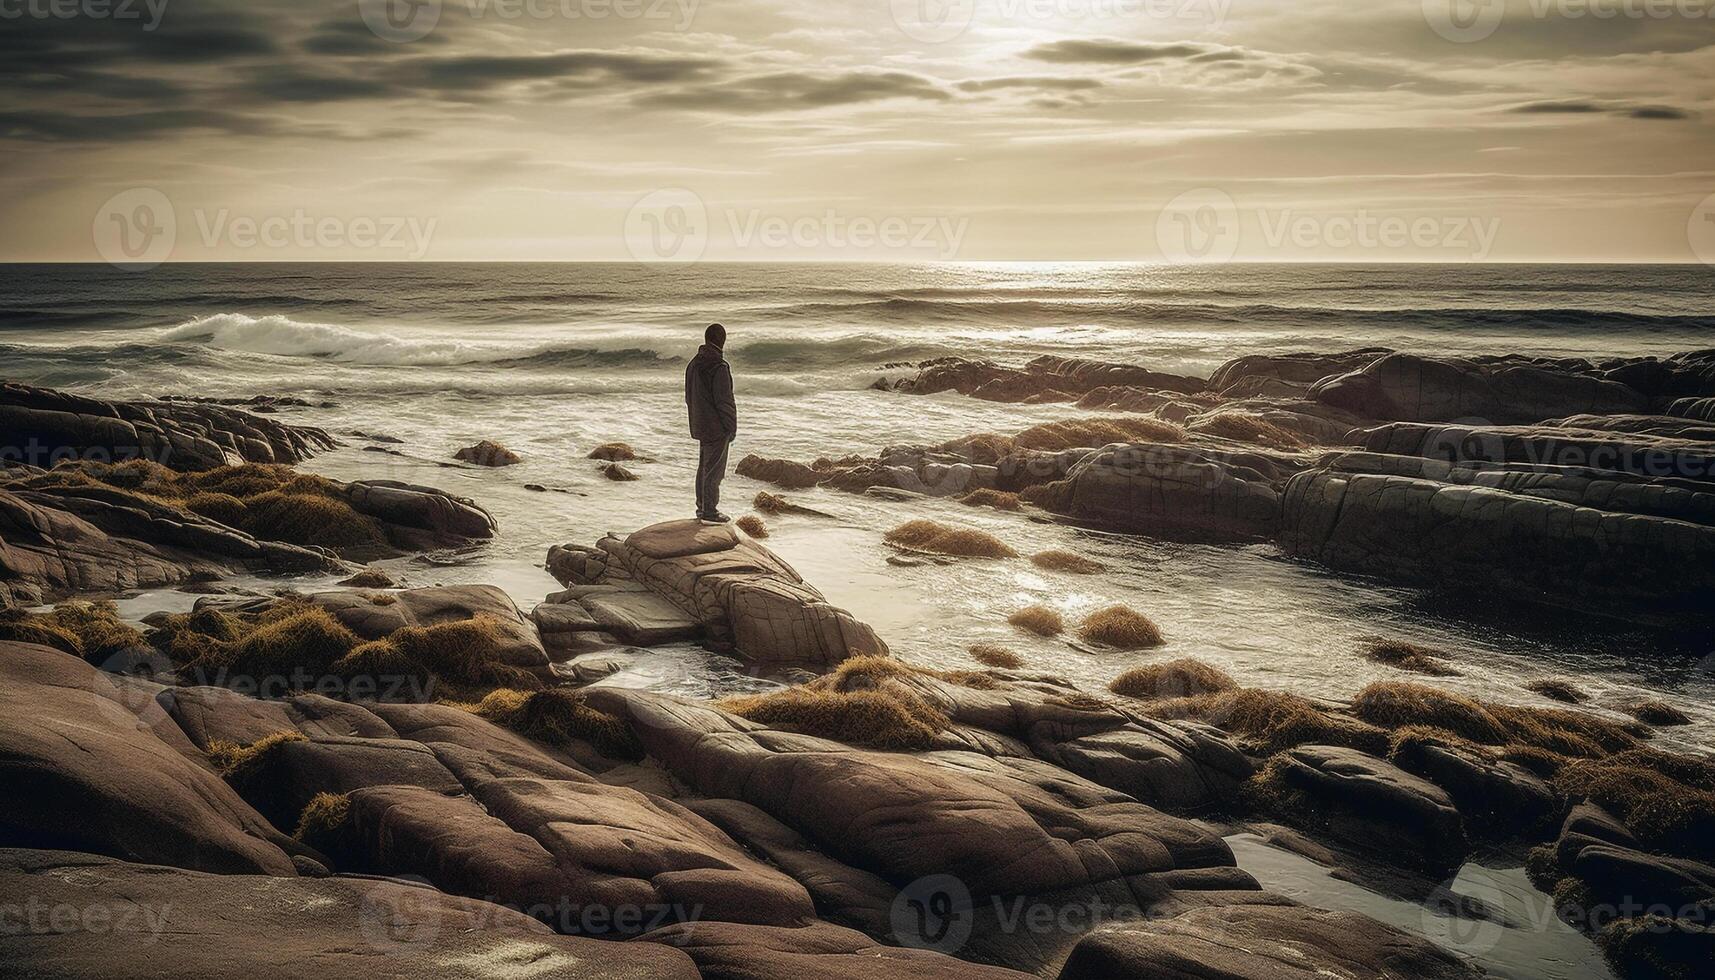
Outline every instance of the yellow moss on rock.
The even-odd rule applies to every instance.
[[[642,749],[630,727],[620,719],[589,706],[582,692],[560,688],[530,691],[503,688],[492,691],[475,704],[457,704],[462,708],[524,736],[552,745],[562,745],[575,740],[587,741],[608,756],[623,759],[636,759],[642,757]]]
[[[110,601],[102,600],[91,603],[75,602],[61,603],[48,613],[28,613],[16,608],[0,610],[0,639],[49,646],[99,664],[116,655],[145,645],[143,634],[118,618],[117,606]]]
[[[1002,558],[1016,558],[1018,553],[992,535],[979,530],[947,526],[925,519],[916,519],[890,530],[885,536],[886,542],[908,549],[959,557]]]
[[[1016,669],[1022,667],[1024,662],[1020,656],[1012,650],[993,644],[974,644],[967,649],[970,655],[980,663],[990,667],[1005,669]]]
[[[1192,658],[1183,658],[1164,663],[1149,665],[1126,671],[1109,683],[1109,690],[1124,696],[1145,700],[1188,697],[1236,689],[1237,683],[1224,671]]]
[[[1147,617],[1123,605],[1116,604],[1093,612],[1084,618],[1079,629],[1079,635],[1084,641],[1126,650],[1146,649],[1162,645],[1164,640],[1158,626]]]
[[[1057,610],[1045,605],[1037,604],[1020,609],[1009,616],[1007,622],[1016,628],[1045,637],[1057,635],[1065,630],[1063,618]]]

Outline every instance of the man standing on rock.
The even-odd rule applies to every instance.
[[[729,446],[736,434],[737,418],[730,367],[722,355],[727,334],[721,324],[715,322],[705,329],[705,341],[686,369],[686,400],[691,434],[700,444],[696,484],[697,517],[707,524],[724,524],[731,520],[718,510],[719,491],[726,467]]]

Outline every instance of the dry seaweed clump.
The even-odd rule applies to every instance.
[[[210,741],[207,750],[210,761],[221,775],[235,786],[242,787],[262,771],[270,754],[284,743],[307,741],[306,737],[298,731],[286,730],[272,733],[246,745],[220,740]]]
[[[1380,728],[1322,708],[1301,696],[1271,690],[1241,689],[1150,702],[1142,706],[1143,713],[1159,719],[1191,719],[1204,721],[1237,736],[1245,749],[1261,755],[1271,755],[1303,744],[1320,744],[1346,746],[1376,755],[1387,751],[1388,733]]]
[[[747,515],[737,519],[734,524],[746,534],[755,539],[764,539],[768,537],[769,533],[766,525],[761,518],[755,515]]]
[[[1569,682],[1561,679],[1548,678],[1533,681],[1525,685],[1526,689],[1552,700],[1568,704],[1580,704],[1589,700],[1588,695]]]
[[[957,498],[959,502],[971,506],[984,506],[1007,511],[1017,511],[1022,509],[1018,494],[986,488],[980,488],[971,491]]]
[[[1361,652],[1366,659],[1398,669],[1431,676],[1460,676],[1460,672],[1445,663],[1442,658],[1426,648],[1400,640],[1378,640],[1370,642]]]
[[[783,497],[766,491],[759,491],[754,499],[753,504],[754,509],[763,514],[776,515],[788,512],[792,505]]]
[[[1598,935],[1597,941],[1606,959],[1619,975],[1640,980],[1703,980],[1707,975],[1707,968],[1715,949],[1715,939],[1708,925],[1687,919],[1675,919],[1652,912],[1641,916],[1613,921]],[[1706,901],[1699,916],[1706,924],[1710,911]]]
[[[1022,667],[1024,662],[1020,656],[1012,650],[993,644],[975,644],[968,648],[969,654],[981,664],[998,669],[1016,669]]]
[[[1629,702],[1621,707],[1623,711],[1642,723],[1660,727],[1686,725],[1692,721],[1686,714],[1664,701],[1657,699],[1640,699]]]
[[[1308,445],[1306,441],[1295,433],[1252,413],[1235,411],[1224,411],[1203,416],[1195,421],[1191,427],[1198,432],[1243,442],[1279,449],[1301,449]]]
[[[615,462],[640,460],[639,456],[629,444],[622,442],[610,442],[599,445],[590,451],[586,458],[596,460]]]
[[[84,463],[62,466],[36,479],[41,485],[99,485],[123,490],[140,497],[140,503],[181,509],[260,538],[300,545],[326,547],[343,554],[367,554],[388,549],[388,542],[382,524],[350,507],[339,484],[319,476],[299,473],[286,465],[249,463],[184,474],[148,461],[136,460],[116,464]]]
[[[1063,632],[1065,628],[1063,618],[1057,610],[1045,605],[1038,604],[1022,608],[1009,616],[1007,622],[1016,628],[1045,637],[1057,635]]]
[[[293,835],[293,839],[312,848],[341,868],[353,861],[361,861],[360,849],[353,846],[350,830],[350,795],[321,792],[314,796],[300,812]]]
[[[489,467],[501,467],[515,465],[523,461],[517,454],[500,443],[490,440],[482,440],[472,446],[461,448],[454,453],[455,459]]]
[[[0,639],[49,646],[90,661],[99,663],[145,645],[142,633],[118,619],[117,607],[111,602],[103,600],[92,603],[62,603],[48,613],[30,614],[16,608],[0,609]]]
[[[721,702],[720,707],[736,715],[769,727],[782,728],[849,744],[887,750],[909,751],[931,749],[937,735],[950,725],[946,716],[915,693],[895,686],[831,690],[805,686],[791,688],[763,695],[735,698]]]
[[[1706,861],[1715,860],[1715,762],[1648,749],[1630,749],[1600,759],[1570,760],[1553,779],[1554,787],[1569,797],[1589,800],[1617,815],[1647,849]]]
[[[896,527],[887,533],[884,538],[888,543],[907,549],[960,557],[999,558],[1016,558],[1018,553],[992,535],[975,529],[946,526],[926,519],[917,519]]]
[[[1639,726],[1616,724],[1584,712],[1565,709],[1520,707],[1487,703],[1426,685],[1398,682],[1378,682],[1363,689],[1353,701],[1353,713],[1367,722],[1389,728],[1420,725],[1443,729],[1480,744],[1532,747],[1567,756],[1591,758],[1636,747],[1644,730]]]
[[[1125,650],[1145,649],[1160,646],[1165,642],[1158,626],[1147,617],[1123,605],[1116,604],[1091,613],[1081,622],[1078,635],[1085,641]]]
[[[208,684],[259,683],[266,681],[290,690],[316,686],[323,677],[340,678],[351,695],[391,700],[423,701],[435,694],[469,697],[500,687],[541,688],[541,681],[527,671],[504,663],[500,653],[508,640],[499,623],[487,617],[402,628],[379,640],[365,642],[324,609],[301,599],[286,599],[254,612],[231,611],[210,607],[165,618],[145,639],[185,672]]]
[[[491,692],[474,704],[461,704],[457,706],[524,736],[552,745],[580,741],[589,742],[605,755],[615,758],[631,760],[642,758],[642,748],[629,726],[619,718],[589,706],[582,692],[564,689],[533,690],[499,689]]]
[[[1045,570],[1064,572],[1072,574],[1095,574],[1106,570],[1106,565],[1065,550],[1047,550],[1032,555],[1030,560],[1034,565]]]
[[[1237,689],[1237,683],[1224,671],[1192,658],[1181,658],[1173,661],[1136,668],[1122,673],[1109,684],[1109,690],[1124,696],[1145,700],[1189,697]]]

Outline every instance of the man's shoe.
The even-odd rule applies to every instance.
[[[717,525],[726,524],[731,522],[731,518],[723,513],[717,512],[706,515],[700,515],[699,520],[706,525]]]

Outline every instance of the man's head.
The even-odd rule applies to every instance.
[[[726,340],[726,330],[720,323],[712,323],[705,329],[705,342],[718,348],[723,348]]]

